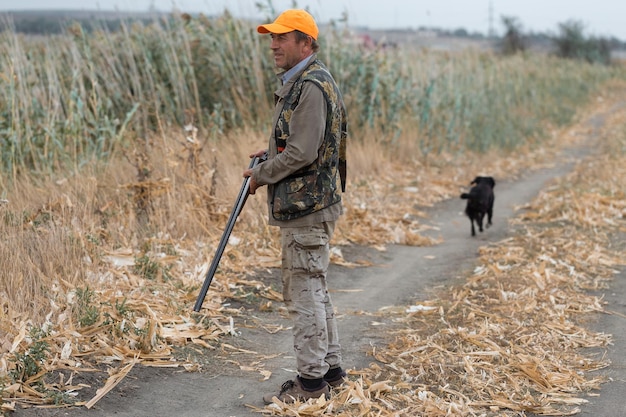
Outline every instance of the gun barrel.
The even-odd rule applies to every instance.
[[[199,312],[201,308],[224,251],[224,250],[235,224],[236,220],[240,213],[249,195],[250,181],[249,177],[244,180],[234,207],[229,217],[228,221],[217,248],[213,259],[204,281],[202,288],[194,306],[194,311]],[[252,168],[260,162],[260,157],[254,157],[250,163],[249,168]]]

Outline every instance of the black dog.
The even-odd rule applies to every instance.
[[[468,193],[462,193],[460,197],[468,200],[465,212],[469,218],[471,223],[471,235],[476,236],[474,221],[477,225],[480,232],[483,232],[483,219],[487,214],[487,228],[492,224],[493,206],[495,198],[493,190],[495,186],[495,180],[491,177],[478,176],[470,183],[474,185]]]

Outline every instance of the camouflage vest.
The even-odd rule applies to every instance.
[[[330,73],[322,63],[316,59],[301,74],[284,100],[284,104],[275,129],[275,138],[278,152],[283,152],[290,137],[289,125],[291,116],[298,103],[304,82],[311,82],[318,86],[324,94],[327,110],[325,137],[318,151],[318,157],[312,164],[283,179],[274,186],[272,214],[275,219],[281,221],[292,220],[315,212],[340,202],[341,198],[338,188],[339,181],[343,192],[345,191],[346,171],[346,148],[347,128],[346,111],[340,91]]]

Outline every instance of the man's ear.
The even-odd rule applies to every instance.
[[[311,48],[312,48],[313,38],[311,36],[307,36],[305,41],[307,46]]]

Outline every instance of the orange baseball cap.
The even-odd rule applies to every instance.
[[[310,36],[317,41],[319,31],[314,19],[309,13],[304,10],[296,9],[289,9],[280,14],[273,23],[264,24],[257,27],[257,32],[263,34],[271,33],[280,34],[287,33],[296,30],[300,31]]]

